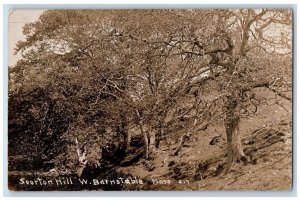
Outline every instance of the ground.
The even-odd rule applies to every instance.
[[[250,163],[234,163],[227,174],[219,174],[226,159],[226,138],[224,129],[220,122],[210,126],[204,131],[194,134],[177,156],[170,156],[168,148],[163,145],[159,152],[153,153],[154,159],[150,162],[154,169],[150,172],[145,167],[143,159],[131,166],[118,168],[118,171],[131,174],[149,181],[148,185],[140,187],[140,190],[261,190],[291,190],[292,186],[292,147],[291,104],[282,100],[282,104],[285,108],[274,104],[274,99],[271,99],[268,104],[260,106],[255,116],[242,119],[240,128],[242,137],[242,141],[245,153],[252,158]],[[152,184],[151,179],[170,180],[172,184]],[[264,96],[268,99],[272,98],[273,94],[263,90],[258,90],[258,96]],[[214,145],[210,145],[211,140],[216,136],[220,136]],[[177,183],[189,180],[182,185]],[[173,148],[176,144],[174,141]]]

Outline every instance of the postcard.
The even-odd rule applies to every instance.
[[[8,21],[9,29],[8,106],[8,186],[10,191],[239,191],[292,190],[292,137],[293,9],[244,8],[234,9],[98,9],[10,10]]]

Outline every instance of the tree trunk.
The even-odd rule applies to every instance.
[[[139,126],[141,134],[142,136],[143,134],[145,146],[145,156],[147,160],[149,157],[149,152],[150,140],[149,133],[144,131],[143,126],[143,121],[141,117],[140,113],[136,108],[136,112],[139,119]]]
[[[88,161],[87,160],[86,156],[87,152],[85,143],[81,148],[79,145],[79,143],[77,137],[75,139],[76,147],[77,157],[78,155],[79,166],[77,168],[76,172],[79,177],[83,176],[82,175],[83,170],[85,169]]]
[[[236,112],[237,104],[236,100],[232,97],[228,97],[226,105],[226,109],[227,109],[226,113],[225,122],[224,120],[225,125],[227,140],[227,158],[226,165],[224,173],[228,173],[227,172],[230,168],[233,162],[239,162],[240,160],[244,161],[247,159],[243,151],[241,142],[239,129],[240,117]]]
[[[121,123],[120,128],[121,126],[120,131],[122,136],[123,136],[124,149],[125,153],[127,149],[130,145],[130,138],[129,140],[128,130],[127,126],[126,119],[125,115],[122,115],[121,113]]]
[[[144,139],[145,145],[145,156],[147,160],[149,158],[149,154],[150,140],[148,133],[149,132],[145,132],[142,130],[140,131],[143,132]],[[142,129],[142,127],[140,128]]]
[[[242,148],[239,130],[239,119],[237,119],[237,120],[229,122],[225,124],[226,129],[227,143],[227,170],[229,169],[232,163],[236,161],[239,162],[240,160],[245,158],[245,155]]]
[[[157,130],[155,134],[155,148],[159,148],[160,142],[163,135],[163,127],[161,122],[159,122],[157,128]]]
[[[161,138],[161,133],[158,131],[155,136],[155,148],[158,149],[159,147],[160,142]]]
[[[141,134],[142,134],[144,138],[145,150],[145,156],[147,160],[149,157],[149,151],[150,141],[149,137],[148,132],[145,132],[143,128],[141,121],[139,124]]]

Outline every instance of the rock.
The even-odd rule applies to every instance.
[[[137,148],[141,148],[144,144],[143,136],[139,135],[137,136],[133,136],[130,141],[130,146],[133,147]]]
[[[145,169],[150,172],[151,170],[152,172],[155,168],[152,162],[144,160],[143,162],[142,160],[142,163]]]
[[[196,172],[202,172],[202,173],[208,170],[210,164],[208,163],[210,162],[204,161],[206,162],[202,162],[198,164],[198,170],[197,168]]]
[[[213,175],[213,176],[217,176],[217,175],[221,174],[224,168],[224,165],[222,164],[218,164],[216,168],[216,170],[214,174]]]
[[[251,145],[255,143],[255,141],[253,140],[245,140],[243,144],[246,145]]]
[[[175,161],[171,161],[168,163],[168,167],[170,167],[174,165],[175,165]]]
[[[220,142],[221,138],[221,136],[219,135],[214,137],[213,137],[211,141],[210,140],[209,145],[214,145]]]
[[[206,178],[207,176],[207,172],[209,168],[209,164],[210,165],[208,161],[204,161],[206,162],[201,162],[199,163],[194,175],[194,179],[197,180],[201,180]]]

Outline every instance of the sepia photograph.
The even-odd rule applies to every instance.
[[[193,8],[189,9],[20,9],[8,10],[8,144],[7,153],[8,171],[8,187],[10,191],[291,191],[293,187],[293,131],[293,10],[284,8]]]

